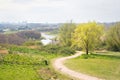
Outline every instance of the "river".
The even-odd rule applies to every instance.
[[[45,38],[40,41],[44,44],[42,45],[46,45],[52,42],[51,38],[52,39],[56,37],[57,36],[52,35],[44,34],[46,33],[41,33],[41,36]]]

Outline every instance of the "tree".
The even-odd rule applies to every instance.
[[[108,49],[115,51],[120,51],[120,23],[117,23],[111,27],[107,33],[106,39],[107,37],[106,42],[108,46]]]
[[[41,33],[37,31],[22,31],[15,34],[22,38],[27,39],[40,39],[41,35]]]
[[[76,45],[80,47],[86,51],[86,54],[88,54],[90,50],[93,50],[97,44],[100,39],[101,36],[103,31],[103,26],[102,25],[98,25],[98,24],[94,22],[91,22],[87,23],[78,25],[77,29],[76,27],[74,34],[73,32],[73,36],[72,40],[73,46]]]
[[[39,40],[41,36],[41,33],[36,31],[21,31],[21,32],[10,34],[0,34],[0,44],[11,44],[20,45],[27,41],[31,39],[32,40]]]
[[[71,46],[71,42],[72,32],[74,32],[74,30],[76,27],[76,25],[72,23],[66,23],[62,25],[59,30],[59,37],[60,43],[64,46]]]

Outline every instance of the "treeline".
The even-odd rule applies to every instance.
[[[81,50],[80,49],[87,51],[86,52],[86,54],[95,50],[104,50],[104,49],[116,51],[120,51],[120,23],[117,23],[113,25],[106,29],[105,26],[106,25],[98,24],[95,22],[89,22],[87,23],[79,24],[77,25],[73,23],[67,23],[62,25],[59,30],[59,35],[60,45],[64,46],[68,46],[73,48]]]
[[[0,44],[11,44],[20,45],[29,40],[33,40],[40,39],[41,35],[41,33],[36,31],[22,31],[20,32],[19,32],[11,34],[0,34]]]
[[[116,51],[120,51],[120,23],[116,23],[115,25],[111,26],[109,30],[107,31],[105,40],[108,48],[110,50]]]

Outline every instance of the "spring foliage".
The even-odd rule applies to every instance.
[[[100,39],[101,36],[103,31],[103,26],[101,25],[96,24],[98,23],[93,22],[89,22],[87,23],[78,25],[77,28],[76,28],[74,33],[73,34],[72,41],[73,45],[71,46],[76,46],[76,44],[79,48],[80,47],[86,51],[86,53],[87,55],[89,51],[94,49]]]
[[[107,35],[106,43],[107,43],[109,49],[112,50],[116,51],[120,51],[120,23],[117,23],[111,27],[108,32]]]
[[[64,46],[71,46],[71,42],[72,44],[71,40],[72,34],[71,34],[74,30],[76,27],[76,25],[72,23],[67,23],[65,24],[64,24],[60,27],[59,32],[59,37],[60,43]]]

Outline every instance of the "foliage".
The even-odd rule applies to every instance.
[[[59,53],[64,54],[62,53],[67,54],[74,54],[75,52],[75,50],[69,47],[64,47],[60,49],[59,52]]]
[[[32,31],[23,31],[19,32],[11,34],[0,34],[0,43],[3,44],[9,44],[20,45],[24,43],[25,42],[30,39],[33,40],[40,39],[41,35],[40,32]]]
[[[42,57],[34,57],[30,55],[20,54],[22,55],[18,54],[6,54],[8,55],[1,56],[1,59],[2,63],[9,64],[18,64],[31,65],[38,65],[42,64],[42,59],[43,61]]]
[[[25,42],[25,39],[18,36],[14,33],[15,34],[0,34],[0,43],[3,44],[14,44],[19,45],[24,42]]]
[[[32,53],[36,52],[37,54],[37,50],[26,48],[28,47],[16,46],[11,46],[8,48],[9,50],[10,55],[12,53]]]
[[[9,53],[12,54],[16,53],[21,54],[25,53],[28,54],[40,55],[44,57],[44,60],[49,60],[56,57],[62,55],[60,56],[66,55],[70,55],[65,53],[59,54],[59,50],[63,47],[60,48],[59,46],[55,46],[47,45],[45,46],[43,46],[39,49],[31,49],[26,47],[20,46],[10,46],[9,49]],[[58,48],[59,48],[59,49],[58,50]]]
[[[34,31],[22,31],[15,34],[22,38],[29,39],[34,39],[32,40],[36,39],[40,39],[41,35],[40,32]]]
[[[55,54],[61,54],[62,55],[63,54],[68,55],[76,53],[75,52],[75,50],[69,47],[64,46],[52,45],[48,45],[44,46],[41,50],[46,51],[44,52]]]
[[[59,49],[60,49],[60,46],[54,45],[47,45],[43,47],[43,50],[47,52],[48,53],[57,54]]]
[[[43,44],[39,41],[28,40],[30,41],[26,41],[23,45],[27,46],[31,46],[38,45],[39,46]]]
[[[35,49],[30,49],[26,47],[20,46],[8,46],[10,47],[6,47],[11,51],[9,52],[14,52],[11,54],[0,54],[0,79],[3,80],[8,80],[6,79],[13,80],[44,80],[61,79],[69,80],[71,80],[67,78],[61,75],[60,75],[53,70],[51,69],[50,64],[51,59],[55,58],[61,55],[57,54],[51,54],[44,51],[45,52]],[[45,61],[49,62],[48,63],[48,65],[45,64]]]
[[[102,25],[98,25],[98,24],[94,22],[91,22],[87,23],[78,25],[77,29],[76,27],[74,34],[73,32],[72,43],[73,45],[72,46],[78,45],[77,46],[82,48],[82,49],[86,50],[86,54],[88,54],[89,51],[95,48],[95,47],[100,40],[100,38],[102,34],[103,30],[103,26]]]
[[[112,26],[109,30],[107,34],[107,37],[106,42],[108,46],[108,49],[115,51],[120,51],[120,23],[116,23],[116,24]]]
[[[76,25],[72,23],[66,23],[62,25],[59,30],[59,36],[60,44],[64,46],[71,46],[71,41],[72,33],[76,27]]]

